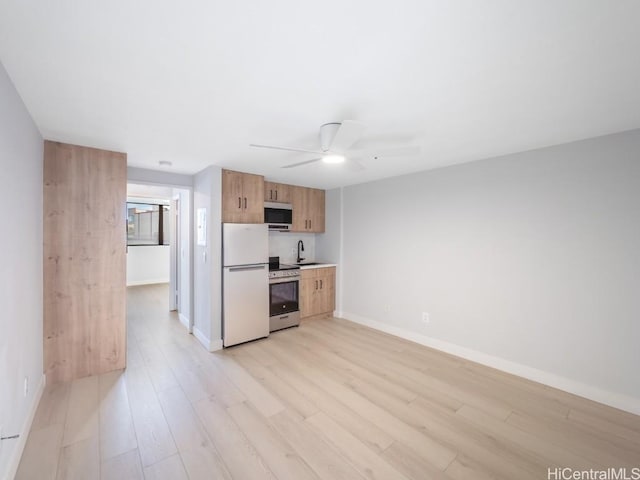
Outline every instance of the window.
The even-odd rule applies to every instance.
[[[130,246],[153,245],[169,245],[170,236],[169,233],[170,222],[169,211],[169,206],[165,205],[127,202],[127,244]]]

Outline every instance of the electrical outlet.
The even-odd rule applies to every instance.
[[[25,376],[24,381],[24,397],[27,397],[29,389],[29,380],[28,376]]]
[[[430,323],[430,319],[429,314],[428,312],[422,312],[422,321],[425,325]]]

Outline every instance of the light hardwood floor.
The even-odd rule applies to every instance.
[[[603,469],[609,467],[640,467],[640,417],[620,411],[399,339],[343,320],[332,319],[304,322],[300,327],[278,332],[265,339],[211,354],[205,351],[167,309],[167,285],[129,288],[128,368],[120,371],[47,387],[37,413],[18,472],[17,479],[241,479],[475,479],[547,479],[547,468]]]

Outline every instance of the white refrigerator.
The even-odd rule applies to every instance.
[[[269,332],[269,295],[268,272],[268,224],[240,224],[224,223],[223,228],[223,345],[226,347],[268,336]]]

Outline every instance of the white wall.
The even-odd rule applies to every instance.
[[[129,166],[127,169],[127,178],[129,182],[136,183],[163,185],[169,185],[177,187],[191,187],[193,184],[193,175],[180,174],[164,171],[153,170]]]
[[[188,325],[189,321],[192,317],[191,307],[192,303],[191,288],[191,279],[192,247],[191,243],[192,239],[191,230],[192,221],[191,206],[191,191],[186,189],[174,189],[172,193],[180,199],[180,209],[179,213],[180,225],[179,229],[180,235],[177,255],[180,255],[180,269],[177,273],[178,277],[179,302],[177,308],[183,322]]]
[[[13,478],[43,386],[43,294],[42,290],[43,196],[43,139],[0,63],[0,181],[5,199],[0,240],[0,300],[3,310],[0,316],[0,420],[3,436],[21,434],[20,439],[3,441],[0,453],[0,478]],[[25,398],[23,392],[23,382],[26,376],[29,380],[29,390]]]
[[[170,283],[170,247],[165,245],[139,246],[129,246],[127,250],[126,261],[127,286],[163,283]],[[141,184],[135,184],[128,181],[127,188],[127,202],[150,203],[156,203],[164,205],[169,205],[172,192],[172,187]]]
[[[334,189],[326,192],[325,197],[325,234],[317,234],[315,245],[316,255],[319,260],[337,264],[336,273],[336,311],[342,311],[342,217],[342,189]]]
[[[280,257],[280,262],[286,264],[291,264],[296,263],[297,257],[297,249],[298,241],[302,239],[305,251],[300,254],[307,262],[316,261],[316,251],[315,247],[316,241],[316,234],[304,233],[297,233],[269,232],[269,256],[276,256]]]
[[[168,204],[168,199],[173,195],[173,188],[169,186],[163,186],[152,184],[144,184],[132,183],[130,179],[128,179],[127,188],[127,193],[128,201],[150,202],[157,201],[154,203]],[[128,172],[129,175],[130,166]]]
[[[126,257],[127,279],[127,286],[163,283],[169,283],[170,279],[170,249],[169,245],[156,245],[152,246],[129,246]]]
[[[640,320],[640,130],[343,188],[342,315],[533,378],[640,414]],[[422,311],[430,314],[430,325],[422,324]]]
[[[221,168],[211,166],[194,175],[194,199],[193,236],[196,241],[196,216],[199,208],[206,208],[207,236],[207,246],[199,246],[194,243],[194,335],[210,350],[222,349],[221,270]]]

